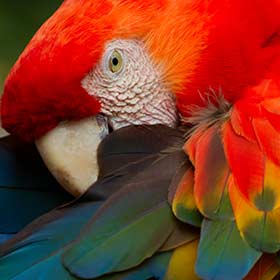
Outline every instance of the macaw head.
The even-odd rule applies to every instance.
[[[258,67],[254,67],[254,71],[248,71],[248,66],[244,67],[238,50],[242,49],[245,54],[255,52],[250,44],[240,46],[248,34],[258,40],[259,36],[250,26],[243,27],[242,32],[236,26],[237,19],[247,16],[248,9],[240,12],[239,1],[205,0],[188,1],[148,0],[144,1],[124,0],[66,0],[51,18],[41,27],[17,61],[6,81],[1,106],[2,125],[8,132],[28,141],[35,141],[48,166],[63,185],[72,185],[75,172],[78,178],[75,185],[83,185],[80,180],[85,181],[87,186],[94,180],[89,174],[93,174],[92,167],[88,169],[81,163],[92,163],[94,145],[101,132],[109,130],[107,124],[114,130],[130,124],[163,124],[174,127],[178,120],[178,115],[188,116],[190,104],[201,104],[206,100],[200,97],[211,88],[215,90],[222,88],[229,102],[234,99],[241,86],[254,80],[256,73],[261,72]],[[246,64],[252,64],[248,55]],[[66,168],[66,163],[72,167]],[[85,179],[79,178],[83,174]]]
[[[132,124],[165,124],[169,126],[175,126],[178,120],[175,100],[177,92],[182,89],[185,82],[194,70],[196,60],[203,46],[204,31],[198,15],[199,9],[190,3],[181,3],[182,8],[163,0],[151,1],[110,0],[100,1],[94,0],[88,1],[66,0],[51,18],[39,30],[21,55],[11,71],[6,81],[1,106],[2,125],[8,132],[28,141],[35,141],[46,163],[64,185],[72,184],[73,170],[64,171],[66,162],[75,162],[76,173],[81,174],[86,168],[82,165],[83,152],[87,163],[92,161],[92,150],[101,130],[106,133],[106,124],[113,130]],[[85,176],[87,186],[94,179],[88,174],[93,174],[92,170],[88,170]],[[76,184],[81,185],[80,177]],[[57,162],[53,169],[53,161]],[[57,168],[58,160],[61,168]],[[173,24],[179,21],[180,25]]]
[[[44,24],[31,41],[14,66],[6,82],[1,106],[2,124],[7,131],[18,136],[23,139],[32,141],[38,139],[62,122],[72,120],[78,120],[101,113],[107,116],[113,129],[120,127],[128,123],[138,124],[162,122],[173,126],[176,122],[176,116],[169,108],[173,106],[173,95],[176,89],[180,88],[194,67],[195,57],[202,46],[202,33],[194,42],[191,33],[200,31],[196,30],[185,32],[186,27],[194,23],[198,11],[193,11],[188,23],[184,23],[186,17],[177,11],[178,7],[167,7],[167,2],[162,0],[152,1],[88,1],[66,0],[55,14]],[[177,18],[181,17],[182,26],[175,28],[173,22],[176,18],[170,19],[170,10]],[[163,38],[167,33],[171,33],[167,40]],[[190,38],[190,42],[185,41],[187,34]],[[160,27],[162,21],[169,24]],[[186,62],[188,67],[182,67]]]

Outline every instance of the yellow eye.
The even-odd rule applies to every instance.
[[[123,64],[123,60],[121,54],[117,51],[115,50],[112,54],[109,61],[109,68],[111,72],[115,73],[119,71],[120,71],[120,68],[121,70]]]

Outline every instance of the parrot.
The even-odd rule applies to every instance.
[[[279,105],[280,99],[280,0],[246,0],[65,0],[54,14],[39,29],[15,64],[6,80],[1,105],[1,119],[3,128],[19,141],[30,142],[45,175],[35,174],[45,184],[48,191],[61,186],[72,195],[72,199],[61,190],[46,198],[50,203],[22,219],[15,230],[6,232],[15,234],[0,246],[0,279],[121,279],[128,280],[257,279],[278,279],[280,272],[279,252],[280,246],[279,198],[280,160],[278,151],[280,147]],[[35,167],[28,169],[24,169],[32,178],[28,183],[34,201],[38,186],[32,188]],[[10,181],[3,189],[13,192]],[[17,183],[23,175],[14,172]],[[3,219],[14,225],[12,221],[4,215]],[[40,156],[47,167],[41,164]],[[45,200],[42,194],[37,199]]]

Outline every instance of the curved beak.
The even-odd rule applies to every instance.
[[[62,123],[42,137],[36,141],[36,145],[45,163],[50,171],[60,184],[69,192],[75,196],[79,196],[85,192],[96,180],[98,176],[97,150],[100,142],[108,133],[107,119],[101,115],[97,115],[96,117],[92,117],[78,121],[71,121]]]

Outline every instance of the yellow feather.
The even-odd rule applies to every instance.
[[[165,280],[197,280],[199,279],[197,275],[195,273],[195,264],[197,256],[198,239],[194,241],[187,244],[177,248],[174,252],[171,258],[167,272],[165,278]]]

